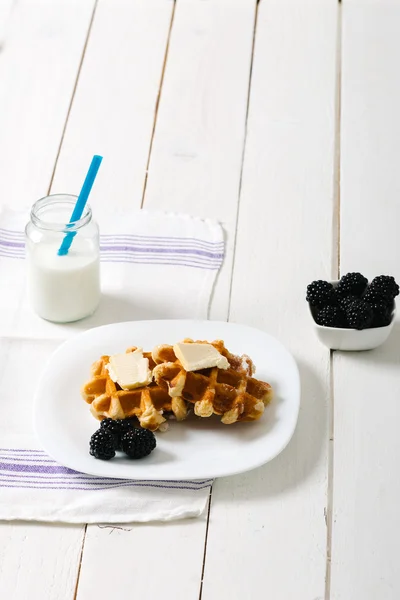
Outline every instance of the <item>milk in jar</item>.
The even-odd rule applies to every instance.
[[[31,219],[26,228],[26,249],[28,292],[32,307],[39,316],[47,320],[60,323],[76,321],[92,314],[96,309],[100,300],[99,234],[97,224],[93,221],[90,207],[86,206],[82,217],[70,225],[69,220],[77,197],[66,195],[52,195],[38,201],[32,208]],[[67,232],[73,233],[74,237],[68,253],[62,256],[58,256],[58,250],[64,237]]]

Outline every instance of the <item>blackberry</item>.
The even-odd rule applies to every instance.
[[[374,288],[369,286],[363,297],[363,300],[372,306],[376,304],[386,304],[387,307],[392,301],[386,296],[384,296],[379,288]]]
[[[134,428],[133,420],[129,419],[120,419],[116,420],[109,418],[105,418],[101,423],[100,428],[108,432],[112,435],[114,439],[115,449],[120,451],[121,447],[121,439],[124,434],[130,429]]]
[[[306,299],[311,306],[322,307],[331,304],[334,300],[335,296],[332,284],[326,281],[322,280],[317,280],[310,283],[307,287],[307,292]]]
[[[348,324],[350,328],[361,330],[367,328],[371,326],[374,314],[371,306],[363,300],[359,299],[354,301],[347,307],[346,314]]]
[[[389,326],[392,320],[392,316],[391,311],[387,310],[383,315],[377,315],[375,314],[372,322],[371,327],[384,327]]]
[[[393,300],[399,293],[399,287],[394,278],[395,277],[382,275],[373,279],[370,285],[370,289],[379,294],[383,297],[389,300]]]
[[[118,420],[121,430],[121,436],[125,434],[128,431],[135,428],[135,420],[132,418],[124,418],[126,419],[122,419]]]
[[[108,460],[115,456],[115,443],[113,435],[107,431],[100,428],[91,436],[90,443],[89,453],[97,459]]]
[[[368,281],[361,273],[353,272],[345,275],[341,278],[336,288],[336,294],[340,297],[345,297],[350,295],[354,296],[359,297],[364,293],[368,285]]]
[[[119,449],[120,445],[120,437],[121,431],[119,423],[115,420],[110,418],[105,418],[107,419],[102,420],[100,426],[100,431],[106,431],[111,434],[114,440],[114,445],[115,449]]]
[[[350,295],[351,296],[339,297],[338,302],[340,307],[345,311],[347,308],[353,301],[358,299],[356,296]]]
[[[392,306],[388,305],[386,302],[381,300],[382,301],[378,301],[371,305],[373,310],[373,320],[371,326],[374,327],[381,327],[389,325],[391,321],[392,317]]]
[[[318,324],[323,326],[340,328],[346,326],[346,319],[344,311],[340,307],[336,306],[326,306],[320,310],[317,314],[315,319]]]
[[[154,434],[149,430],[141,428],[137,428],[127,431],[122,438],[122,449],[130,458],[139,459],[148,455],[153,451],[156,446],[156,440]]]

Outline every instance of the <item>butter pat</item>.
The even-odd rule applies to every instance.
[[[195,371],[208,368],[215,367],[222,369],[226,369],[230,366],[227,358],[221,355],[211,344],[189,343],[182,342],[174,345],[174,351],[176,356],[186,371]]]
[[[109,357],[109,362],[106,366],[109,372],[111,380],[118,383],[121,388],[125,390],[129,390],[144,386],[152,382],[152,373],[149,367],[149,360],[143,356],[143,352],[140,347],[133,352],[113,355]]]

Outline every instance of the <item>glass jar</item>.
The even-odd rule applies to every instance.
[[[91,208],[86,204],[82,217],[74,222],[68,223],[78,197],[72,195],[59,194],[48,196],[37,201],[32,208],[29,222],[25,228],[26,244],[26,253],[28,272],[28,290],[32,307],[39,316],[47,320],[60,323],[77,321],[94,313],[100,300],[99,230],[97,224],[92,218]],[[58,256],[58,250],[67,232],[73,235],[72,243],[67,255]]]

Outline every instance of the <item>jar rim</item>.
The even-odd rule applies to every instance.
[[[30,217],[33,224],[38,228],[43,230],[59,232],[76,232],[90,222],[92,218],[92,211],[90,205],[86,204],[84,211],[80,219],[66,223],[59,221],[45,221],[41,216],[47,208],[57,205],[66,204],[71,207],[71,215],[77,200],[77,195],[67,194],[51,194],[36,201],[31,208]]]

